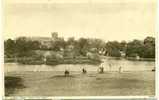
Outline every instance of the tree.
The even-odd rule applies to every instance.
[[[76,43],[76,39],[75,41],[74,37],[70,37],[69,39],[68,37],[67,44],[68,45],[74,45],[75,47]]]
[[[14,57],[16,52],[15,47],[16,49],[15,45],[16,47],[15,42],[15,41],[11,39],[9,39],[5,41],[4,44],[4,52],[6,57]]]
[[[121,41],[120,44],[120,51],[126,52],[126,50],[127,42],[125,41]]]
[[[20,37],[15,40],[15,43],[16,47],[15,45],[16,55],[19,57],[25,57],[32,56],[34,54],[33,50],[36,50],[40,48],[40,43],[36,41],[32,41],[28,39],[25,37]]]
[[[28,43],[30,50],[39,50],[41,46],[41,43],[38,41],[28,41]]]
[[[91,52],[93,49],[93,52],[100,53],[104,51],[105,49],[105,42],[103,40],[99,39],[88,39],[89,45],[90,50],[91,48]]]
[[[153,37],[146,37],[144,40],[144,53],[143,57],[146,58],[155,58],[155,38]]]
[[[127,45],[126,52],[126,56],[130,57],[134,57],[139,56],[143,58],[155,58],[155,38],[151,37],[147,37],[142,41],[138,40],[134,40],[128,43]]]
[[[133,41],[128,43],[127,45],[126,52],[126,56],[131,57],[141,56],[140,57],[144,54],[143,53],[144,47],[143,49],[144,45],[143,47],[143,42],[139,40],[133,40]]]
[[[52,40],[52,44],[51,49],[55,51],[60,51],[60,50],[65,48],[66,47],[66,43],[64,39],[65,38],[58,38],[57,40],[53,41]]]
[[[82,38],[81,38],[76,42],[78,42],[77,45],[79,52],[81,55],[86,56],[87,51],[88,53],[89,47],[88,39]]]
[[[120,48],[120,43],[116,41],[109,41],[107,42],[105,47],[107,52],[106,53],[108,54],[105,54],[109,56],[120,57],[121,56],[120,52],[121,46]]]

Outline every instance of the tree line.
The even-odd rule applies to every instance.
[[[58,52],[65,52],[65,55],[67,55],[67,52],[74,52],[74,55],[77,56],[87,56],[88,52],[105,56],[120,57],[123,55],[121,54],[125,54],[125,57],[134,57],[138,56],[142,58],[155,58],[155,38],[153,37],[148,36],[143,40],[138,40],[136,39],[128,42],[126,41],[120,41],[122,42],[114,41],[110,41],[106,42],[100,39],[90,38],[81,38],[76,40],[74,37],[70,37],[67,41],[62,38],[58,38],[57,40],[53,41],[49,41],[50,43],[46,45],[40,41],[36,41],[30,40],[26,37],[21,37],[14,39],[8,39],[4,41],[4,49],[5,57],[11,58],[14,57],[27,57],[33,55],[35,50],[43,50],[43,51],[47,50]]]

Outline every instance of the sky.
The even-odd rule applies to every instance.
[[[21,36],[29,36],[51,37],[51,32],[58,32],[59,36],[64,38],[73,37],[78,38],[82,37],[89,38],[99,38],[108,41],[116,40],[119,41],[124,40],[128,41],[134,39],[143,39],[147,36],[155,36],[156,14],[156,0],[5,0],[4,3],[4,38],[6,39],[11,38],[15,38]]]

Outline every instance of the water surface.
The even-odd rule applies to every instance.
[[[46,65],[25,65],[14,63],[5,63],[5,69],[4,67],[5,71],[5,72],[20,71],[65,71],[63,70],[67,69],[71,71],[81,71],[82,68],[86,68],[88,72],[89,71],[97,71],[98,67],[101,66],[101,65],[96,65],[80,64],[75,64],[77,65],[71,64],[63,64],[54,66]],[[123,68],[122,69],[122,71],[151,71],[155,66],[155,62],[151,61],[132,61],[124,59],[119,59],[119,60],[112,58],[108,58],[103,60],[105,62],[102,65],[103,66],[105,71],[119,71],[119,67]]]
[[[13,93],[9,94],[9,96],[42,96],[40,95],[47,96],[138,96],[148,95],[152,96],[155,95],[155,72],[150,71],[154,68],[156,62],[140,61],[131,61],[123,59],[118,60],[110,58],[111,59],[104,59],[104,63],[101,65],[104,67],[105,73],[101,74],[98,73],[97,70],[100,65],[94,65],[78,64],[74,65],[70,64],[66,64],[53,66],[45,65],[23,65],[15,63],[5,63],[5,76],[10,76],[19,77],[24,81],[22,81],[25,88],[21,89],[16,89],[15,88]],[[66,69],[70,70],[70,76],[65,78],[64,74],[64,70]],[[87,74],[82,74],[81,70],[84,66],[87,70]],[[118,72],[120,65],[122,68],[122,72],[120,73]],[[10,90],[6,88],[6,92],[9,93]]]

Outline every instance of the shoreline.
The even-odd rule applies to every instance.
[[[75,59],[77,58],[73,59],[75,58],[68,59],[64,59],[66,58],[59,60],[55,59],[51,59],[49,62],[49,60],[45,62],[42,60],[35,60],[32,58],[26,59],[28,58],[18,58],[18,61],[17,58],[4,58],[4,62],[7,63],[13,63],[11,62],[15,63],[19,63],[27,65],[27,64],[30,65],[40,65],[44,64],[49,65],[53,65],[68,64],[96,64],[94,65],[99,64],[102,62],[99,60],[94,60],[87,58],[89,57],[83,57],[85,58]],[[138,61],[155,61],[155,58],[141,58],[137,59],[134,57],[117,57],[105,56],[101,56],[101,59],[111,59],[111,58],[119,60],[125,59],[123,60]]]
[[[134,57],[117,57],[105,56],[101,56],[101,58],[105,59],[109,59],[114,58],[112,59],[120,60],[124,59],[124,60],[137,61],[155,61],[155,58],[141,58],[137,59]]]
[[[17,63],[27,65],[43,65],[41,64],[49,65],[53,65],[68,64],[86,64],[95,65],[99,65],[101,62],[101,60],[88,59],[90,58],[86,57],[83,57],[85,58],[70,58],[56,59],[49,59],[45,61],[43,59],[39,59],[37,60],[33,58],[4,58],[4,62],[7,63]]]

